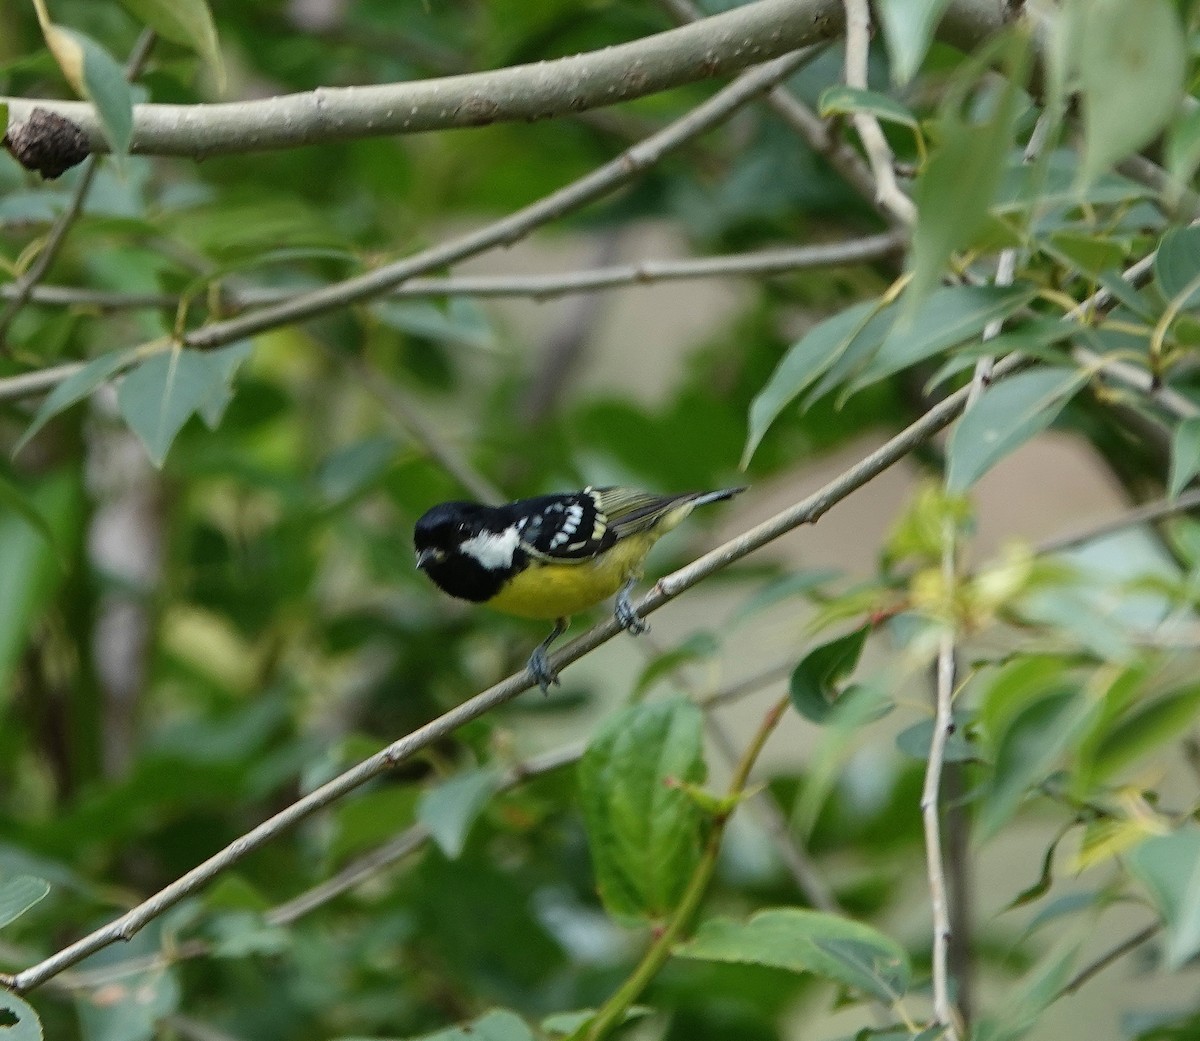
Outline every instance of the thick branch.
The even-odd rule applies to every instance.
[[[699,22],[614,47],[540,63],[415,82],[330,88],[252,101],[205,105],[144,104],[135,107],[131,148],[134,153],[202,157],[302,146],[339,140],[554,117],[613,104],[718,75],[730,74],[810,44],[827,41],[840,33],[843,21],[841,0],[759,0]],[[954,0],[942,24],[942,34],[951,41],[967,47],[1002,27],[1006,18],[1001,0]],[[25,121],[36,105],[79,123],[97,151],[108,148],[90,103],[1,97],[9,106],[11,122]]]

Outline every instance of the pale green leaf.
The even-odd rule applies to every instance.
[[[61,562],[61,551],[55,542],[54,534],[47,520],[34,503],[30,495],[4,477],[0,475],[0,516],[7,512],[18,516],[43,538]]]
[[[497,773],[492,769],[480,768],[463,771],[424,792],[418,804],[417,819],[426,826],[436,844],[448,858],[455,859],[461,854],[472,826],[497,789]]]
[[[889,55],[893,80],[899,84],[907,83],[919,68],[925,57],[942,14],[949,0],[887,0],[876,7]]]
[[[40,1021],[34,1009],[21,998],[4,988],[0,988],[0,1024],[5,1024],[0,1031],[0,1037],[5,1041],[43,1041],[43,1033]]]
[[[1168,497],[1174,500],[1200,471],[1200,417],[1191,417],[1181,421],[1175,431],[1172,441],[1168,487]]]
[[[1194,107],[1180,118],[1175,119],[1168,127],[1165,155],[1167,171],[1176,186],[1187,186],[1200,166],[1200,107]]]
[[[1149,838],[1126,855],[1126,863],[1129,870],[1143,885],[1164,922],[1167,936],[1164,959],[1169,969],[1176,970],[1200,953],[1200,828],[1187,823],[1173,834]]]
[[[721,918],[704,921],[695,938],[676,949],[677,957],[711,961],[755,964],[816,975],[862,992],[890,1006],[908,990],[911,969],[904,949],[887,935],[845,917],[798,908],[781,908],[761,911],[744,923]]]
[[[43,34],[61,70],[76,91],[95,105],[106,137],[114,152],[119,155],[127,153],[132,130],[132,92],[121,66],[95,41],[81,33],[53,24],[43,24]]]
[[[1084,126],[1084,159],[1080,174],[1081,182],[1089,182],[1121,159],[1154,140],[1176,110],[1183,94],[1187,52],[1185,37],[1174,6],[1169,0],[1086,0],[1086,16],[1080,19],[1080,36],[1075,42]]]
[[[534,1041],[534,1036],[527,1024],[516,1014],[507,1010],[495,1009],[460,1027],[453,1027],[411,1039],[411,1041]]]
[[[0,880],[0,928],[18,918],[47,895],[50,890],[49,884],[43,879],[27,875],[19,875]]]
[[[1173,227],[1164,234],[1154,258],[1154,273],[1157,286],[1166,301],[1175,301],[1186,293],[1190,294],[1176,306],[1183,308],[1196,307],[1200,300],[1200,289],[1196,289],[1195,282],[1200,273],[1200,226]]]
[[[155,465],[161,467],[172,442],[186,421],[194,414],[212,404],[214,397],[224,393],[236,364],[244,354],[244,345],[235,345],[220,351],[205,352],[179,347],[152,356],[124,376],[118,390],[118,405],[126,421],[142,441]]]
[[[789,694],[792,705],[803,717],[817,724],[824,724],[836,710],[842,697],[851,693],[842,689],[841,685],[856,668],[871,627],[867,625],[813,649],[797,665],[790,678]]]
[[[972,486],[984,473],[1035,435],[1050,425],[1069,399],[1085,381],[1085,375],[1074,369],[1058,368],[1042,368],[1009,377],[989,387],[959,421],[949,439],[947,488],[952,492],[963,492]]]

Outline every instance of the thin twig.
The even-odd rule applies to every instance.
[[[387,411],[426,451],[432,459],[480,502],[494,504],[502,503],[506,498],[494,484],[472,466],[433,426],[405,391],[364,360],[360,358],[351,361],[351,367],[366,389],[384,405]]]
[[[8,304],[0,315],[0,349],[8,351],[7,337],[13,321],[29,300],[32,292],[48,271],[59,253],[68,233],[81,213],[98,169],[100,155],[92,154],[85,160],[66,208],[53,225],[43,246],[28,269],[13,284]],[[144,68],[156,39],[156,33],[151,29],[145,29],[140,35],[126,63],[124,73],[127,81],[133,82]]]
[[[526,668],[473,697],[365,759],[266,820],[121,916],[15,976],[0,978],[0,983],[19,993],[27,992],[94,952],[137,933],[143,927],[281,833],[453,731],[531,688],[535,680]],[[813,494],[713,550],[663,580],[636,606],[639,616],[646,617],[704,579],[806,523],[813,523],[834,505],[875,478],[952,421],[966,404],[966,393],[962,389],[947,397],[879,448]],[[551,667],[558,672],[623,631],[616,619],[610,619],[589,630],[553,656]],[[997,379],[1021,367],[1020,359],[1008,358],[998,364],[992,378]]]
[[[916,208],[911,199],[900,189],[895,176],[894,157],[881,128],[878,118],[872,113],[857,111],[852,116],[852,121],[865,150],[876,185],[876,200],[899,221],[908,226],[916,223]],[[869,87],[867,78],[870,32],[870,12],[867,0],[844,0],[846,23],[845,54],[845,81],[848,87],[865,90]]]
[[[1126,529],[1170,517],[1200,507],[1200,487],[1181,493],[1175,500],[1165,499],[1138,506],[1115,517],[1087,527],[1079,531],[1053,537],[1038,544],[1035,551],[1040,554],[1048,554],[1074,549],[1089,542]]]
[[[1162,928],[1161,923],[1156,922],[1147,926],[1115,945],[1075,975],[1057,994],[1053,1000],[1057,1000],[1078,990],[1092,978],[1113,963],[1154,937]]]
[[[666,281],[736,277],[760,278],[811,269],[868,263],[901,253],[907,236],[885,233],[828,243],[708,257],[665,260],[653,259],[570,272],[525,276],[455,276],[443,278],[415,278],[387,292],[387,298],[468,297],[528,297],[540,301],[564,296],[632,286],[647,286]],[[69,286],[37,286],[30,291],[32,301],[48,305],[77,306],[105,311],[136,309],[177,309],[182,299],[178,295],[161,293],[130,293]],[[251,286],[226,288],[221,304],[227,313],[294,299],[309,290]],[[18,283],[0,284],[0,298],[11,299],[17,295]]]

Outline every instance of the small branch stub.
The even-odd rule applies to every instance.
[[[24,168],[38,172],[44,179],[56,179],[69,169],[83,161],[91,152],[89,138],[76,123],[63,116],[36,106],[25,121],[11,125],[3,139],[3,144]]]

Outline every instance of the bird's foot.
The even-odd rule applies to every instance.
[[[528,668],[533,677],[544,695],[548,695],[551,685],[559,685],[560,681],[557,671],[552,668],[549,662],[544,645],[539,645],[532,654],[528,662]]]
[[[639,617],[631,599],[630,594],[634,584],[632,580],[619,591],[616,598],[614,614],[618,624],[632,635],[640,635],[648,630],[648,624]]]
[[[554,628],[547,638],[540,643],[530,657],[527,667],[544,695],[549,695],[550,685],[556,685],[560,683],[557,671],[550,665],[547,654],[548,649],[553,642],[567,630],[569,620],[564,617],[558,619]]]

